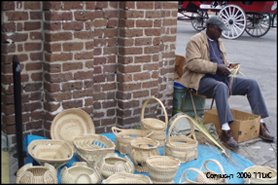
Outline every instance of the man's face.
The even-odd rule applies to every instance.
[[[214,40],[218,40],[220,38],[222,31],[218,26],[213,25],[209,25],[208,28],[208,33],[210,38]]]

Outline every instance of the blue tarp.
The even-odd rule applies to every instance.
[[[181,164],[174,179],[174,183],[179,183],[180,178],[185,169],[192,167],[200,169],[203,163],[208,159],[215,159],[219,161],[222,165],[224,169],[226,175],[231,175],[229,176],[233,178],[226,178],[227,183],[244,183],[244,179],[238,178],[238,174],[244,171],[245,168],[255,165],[252,162],[236,153],[232,152],[229,152],[229,159],[222,155],[219,150],[215,147],[210,145],[206,145],[198,144],[198,156],[196,160],[190,161],[185,163],[181,163]],[[38,164],[32,159],[32,157],[28,155],[27,150],[28,144],[32,141],[38,139],[48,139],[40,136],[32,135],[27,135],[24,139],[24,151],[26,152],[27,156],[25,163],[33,163],[34,165]],[[77,156],[78,155],[74,154],[73,158],[65,164],[68,167],[72,166],[73,162],[79,161]],[[115,135],[111,133],[105,133],[101,135],[103,135],[115,142]],[[210,166],[208,163],[208,167],[212,170],[217,171],[215,172],[220,172],[216,166]],[[60,175],[61,169],[65,166],[63,166],[58,169],[58,181],[60,184]],[[161,155],[164,153],[164,148],[160,146],[159,151]],[[193,178],[193,174],[188,173],[188,178],[191,179]],[[134,172],[140,174],[149,175],[147,173]],[[118,155],[123,156],[117,152],[116,152]]]

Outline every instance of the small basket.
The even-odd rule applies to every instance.
[[[135,168],[132,162],[129,160],[127,156],[125,156],[125,158],[120,157],[114,153],[110,154],[108,154],[98,163],[97,168],[101,173],[101,174],[104,178],[108,178],[110,176],[118,172],[121,172],[134,173]]]
[[[34,160],[35,159],[39,164],[43,165],[44,163],[48,163],[52,165],[57,168],[62,165],[63,165],[73,157],[74,151],[72,146],[68,142],[61,140],[56,140],[45,139],[41,140],[33,140],[28,146],[28,152]]]
[[[153,134],[149,137],[155,140],[159,141],[159,146],[163,146],[165,145],[166,135],[166,130],[168,123],[168,117],[167,112],[164,105],[163,104],[159,99],[153,96],[152,97],[146,100],[143,104],[141,111],[141,124],[143,129],[148,130],[153,132]],[[163,110],[165,118],[165,120],[164,122],[159,119],[155,118],[145,118],[145,109],[148,104],[151,100],[155,100],[159,103]]]
[[[112,175],[106,179],[102,181],[102,184],[153,184],[150,178],[149,177],[142,174],[134,174],[123,172],[119,172]]]
[[[244,170],[244,173],[248,173],[251,174],[251,178],[246,178],[244,179],[246,184],[277,184],[277,170],[268,166],[255,165],[250,167],[249,167]]]
[[[197,159],[198,152],[197,148],[198,144],[195,134],[194,126],[192,122],[192,118],[185,114],[181,114],[176,117],[173,121],[168,131],[168,135],[167,142],[165,148],[165,155],[171,156],[176,158],[180,160],[182,162],[186,162]],[[176,123],[181,119],[186,119],[190,126],[190,133],[188,134],[176,135],[172,135],[172,132],[176,125]]]
[[[112,131],[113,133],[116,137],[115,143],[116,145],[116,150],[120,152],[122,154],[129,154],[130,148],[129,150],[130,142],[131,140],[136,138],[139,137],[149,137],[153,133],[152,131],[137,129],[121,129],[116,127],[112,127]]]
[[[64,184],[85,184],[89,183],[92,184],[96,184],[100,183],[102,179],[101,176],[97,170],[93,168],[88,167],[88,166],[86,162],[76,162],[69,168],[65,166],[62,170],[61,173],[61,183]]]
[[[57,173],[56,168],[51,165],[47,163],[44,164],[44,166],[33,166],[33,164],[31,163],[27,163],[29,164],[26,164],[19,169],[16,174],[16,184],[58,184]]]
[[[139,172],[147,172],[148,170],[147,171],[146,161],[148,157],[160,155],[159,154],[157,150],[159,145],[159,142],[155,140],[148,138],[143,137],[139,137],[135,139],[133,139],[130,143],[130,147],[131,151],[130,152],[130,156],[135,166],[135,169]]]
[[[180,161],[179,160],[169,156],[152,156],[154,157],[149,157],[146,161],[147,166],[148,170],[151,180],[155,183],[173,183],[173,179],[175,176],[178,169],[180,165]]]
[[[106,154],[115,152],[115,144],[109,139],[105,136],[97,134],[93,134],[89,135],[77,137],[76,137],[73,142],[77,154],[80,159],[85,161],[88,162],[88,163],[90,167],[94,167],[98,161],[102,159]]]
[[[209,162],[213,162],[219,169],[222,175],[222,177],[225,173],[225,172],[220,162],[214,159],[209,159],[205,161],[202,166],[201,169],[193,168],[189,168],[187,169],[183,172],[179,183],[183,183],[202,184],[225,184],[227,183],[225,178],[217,177],[217,172],[211,170],[207,167],[207,163]],[[190,179],[187,176],[189,172],[195,172],[197,175],[195,179],[196,180]],[[208,173],[212,174],[209,176],[215,176],[215,178],[209,178],[205,175]],[[201,170],[204,169],[204,171]]]

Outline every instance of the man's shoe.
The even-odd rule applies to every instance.
[[[231,130],[222,130],[222,132],[220,136],[220,139],[226,147],[234,151],[237,151],[239,148],[238,144],[234,139],[232,135],[232,134]]]
[[[272,142],[274,141],[274,137],[270,135],[270,133],[268,129],[267,128],[265,123],[261,123],[260,126],[260,130],[259,137],[263,139],[264,141],[268,142]]]

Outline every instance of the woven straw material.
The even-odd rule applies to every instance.
[[[16,177],[16,183],[19,184],[56,184],[58,183],[57,176],[57,172],[55,168],[51,165],[47,163],[46,162],[44,166],[34,166],[30,163],[23,165],[17,172]]]
[[[155,156],[147,158],[146,162],[148,170],[151,180],[155,183],[169,183],[173,182],[173,178],[174,178],[178,169],[180,165],[180,161],[179,160],[169,156]]]
[[[64,164],[73,157],[74,151],[72,146],[68,142],[61,140],[54,140],[46,139],[48,140],[43,139],[45,140],[33,140],[28,146],[28,152],[34,160],[35,159],[39,164],[43,165],[44,163],[48,163],[56,167],[57,168],[62,165]]]
[[[87,162],[92,165],[94,165],[106,155],[106,154],[115,152],[115,144],[109,139],[105,136],[97,134],[92,134],[90,135],[76,137],[73,142],[74,146],[79,157]]]
[[[132,140],[130,144],[131,148],[130,156],[135,166],[135,169],[139,172],[147,172],[147,170],[146,161],[148,157],[155,156],[159,155],[158,149],[159,143],[158,141],[148,138],[140,137],[137,138]]]
[[[250,184],[277,184],[277,170],[268,166],[255,165],[250,167],[249,167],[244,170],[244,172],[249,173],[252,175],[251,178],[245,178],[245,183]],[[260,173],[261,175],[258,174]],[[269,176],[270,178],[267,177]],[[256,174],[258,175],[255,175]]]
[[[101,176],[97,170],[93,168],[88,167],[86,162],[76,162],[69,168],[65,166],[62,170],[61,173],[61,183],[64,184],[86,184],[90,183],[91,184],[95,184],[100,183],[102,179]]]
[[[121,172],[134,173],[135,168],[132,162],[125,156],[125,158],[120,157],[118,156],[114,153],[115,154],[107,154],[103,159],[99,161],[97,167],[101,173],[101,175],[105,178],[107,178],[112,175],[118,172]]]
[[[240,65],[239,63],[234,63],[236,64],[230,64],[229,69],[231,73],[231,75],[237,75],[239,73]]]
[[[149,137],[153,132],[151,131],[139,129],[121,129],[116,127],[112,127],[112,131],[113,133],[116,137],[115,143],[116,145],[116,150],[120,152],[122,154],[129,154],[130,148],[129,148],[131,140],[136,138],[139,137]]]
[[[194,125],[191,121],[192,118],[185,114],[175,117],[175,118],[171,124],[171,125],[168,131],[168,136],[165,148],[165,155],[172,156],[178,159],[182,162],[187,162],[196,159],[198,154],[197,145],[198,147],[198,142],[195,135]],[[190,124],[191,130],[190,128],[190,133],[182,135],[172,135],[172,132],[176,125],[176,123],[181,119],[187,119],[187,120]]]
[[[153,184],[150,178],[147,176],[140,174],[134,174],[123,172],[119,172],[112,175],[106,179],[102,181],[102,184]]]
[[[50,130],[50,134],[52,139],[65,140],[71,142],[73,141],[75,137],[81,136],[89,134],[94,134],[95,132],[95,128],[92,120],[89,114],[81,109],[77,108],[72,108],[61,112],[55,116],[54,120],[52,122]]]

